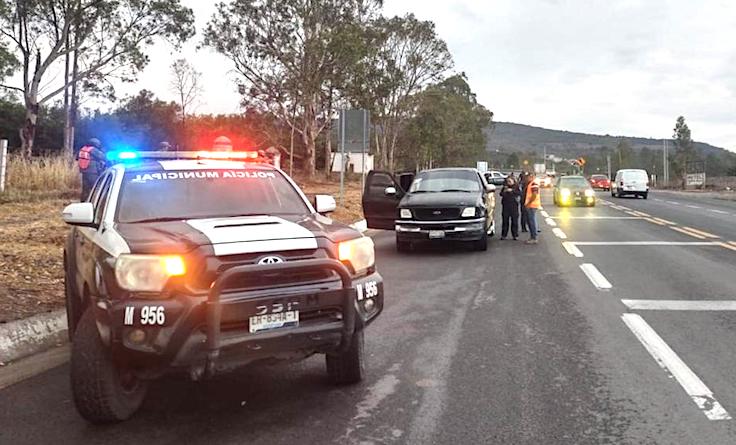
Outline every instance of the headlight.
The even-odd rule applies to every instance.
[[[564,198],[566,198],[570,196],[571,195],[571,191],[570,190],[566,188],[562,188],[560,191],[560,195]]]
[[[405,219],[411,219],[412,217],[412,215],[411,210],[407,209],[400,209],[400,218]]]
[[[364,273],[369,268],[373,266],[375,262],[374,244],[371,238],[367,237],[363,237],[339,243],[338,248],[339,261],[349,263],[357,274]]]
[[[586,197],[594,197],[595,195],[594,191],[591,189],[586,189],[584,193]]]
[[[120,287],[129,291],[142,292],[160,292],[171,277],[184,275],[186,271],[185,265],[183,259],[179,256],[137,255],[124,254],[119,257],[115,264],[115,276]]]
[[[472,217],[476,216],[476,208],[474,207],[465,207],[462,212],[461,217]]]

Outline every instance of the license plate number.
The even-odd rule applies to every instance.
[[[249,320],[249,327],[250,333],[255,333],[261,331],[287,327],[298,326],[299,322],[299,311],[287,311],[278,313],[261,315],[251,316]]]
[[[444,238],[445,236],[445,232],[441,230],[430,230],[429,233],[429,238],[431,239],[435,239]]]

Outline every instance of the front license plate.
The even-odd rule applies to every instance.
[[[287,311],[279,313],[251,316],[249,320],[249,325],[250,333],[255,333],[261,331],[287,327],[298,326],[299,322],[299,311]]]
[[[430,230],[429,233],[429,238],[432,239],[437,239],[444,238],[445,236],[445,232],[440,230]]]

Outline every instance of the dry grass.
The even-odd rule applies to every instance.
[[[25,159],[19,156],[10,156],[8,161],[5,193],[0,194],[0,202],[20,202],[34,200],[76,196],[79,192],[80,186],[80,175],[75,163],[63,157],[44,157]]]
[[[27,161],[15,158],[9,164],[7,192],[0,196],[0,323],[64,307],[63,284],[63,246],[68,229],[61,219],[61,210],[78,195],[79,179],[76,167],[62,160],[49,158]],[[350,223],[362,219],[360,178],[346,181],[343,205],[332,215],[335,220]],[[339,181],[318,178],[310,181],[296,178],[306,194],[331,194],[339,201]]]
[[[0,322],[12,320],[63,307],[63,244],[68,229],[63,222],[60,215],[61,210],[68,202],[61,199],[50,199],[38,201],[21,203],[7,203],[0,205],[0,294]]]

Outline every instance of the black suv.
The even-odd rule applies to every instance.
[[[495,207],[495,186],[488,183],[478,170],[469,168],[444,168],[421,171],[416,177],[413,173],[402,173],[395,177],[387,172],[373,171],[367,175],[362,204],[368,228],[396,230],[396,249],[401,252],[410,250],[413,243],[445,240],[470,241],[477,250],[487,250],[488,237],[495,233],[494,211]]]
[[[196,380],[261,360],[305,358],[315,353],[325,353],[327,373],[337,383],[355,383],[363,378],[365,364],[363,330],[383,309],[383,280],[375,269],[373,241],[356,230],[323,216],[335,209],[334,198],[318,194],[311,203],[288,176],[275,167],[252,160],[205,159],[207,155],[191,154],[193,159],[134,159],[114,165],[99,178],[87,202],[70,204],[64,211],[64,220],[73,226],[64,249],[65,287],[69,331],[72,342],[71,377],[74,402],[81,415],[95,424],[127,419],[141,406],[149,381],[172,371],[184,371]]]

